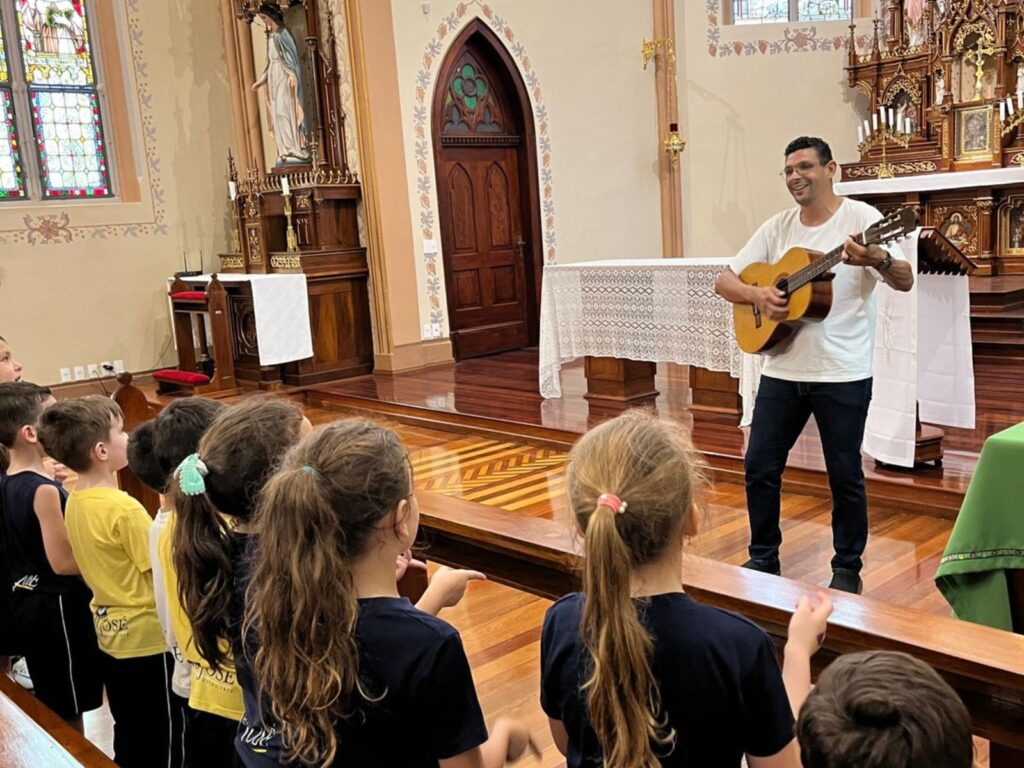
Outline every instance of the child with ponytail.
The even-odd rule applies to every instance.
[[[221,410],[198,441],[198,447],[176,467],[171,485],[175,510],[170,534],[157,544],[163,549],[169,545],[173,566],[163,573],[169,592],[177,591],[178,603],[170,613],[180,649],[193,668],[189,703],[194,712],[189,750],[193,765],[230,766],[239,763],[234,743],[245,709],[236,666],[230,648],[238,643],[240,609],[233,611],[239,620],[232,622],[232,597],[237,564],[246,557],[248,530],[262,485],[286,450],[312,427],[298,406],[285,399],[253,398]]]
[[[794,738],[794,716],[810,689],[810,657],[816,649],[831,607],[822,594],[819,606],[803,600],[790,628],[785,680],[776,660],[773,644],[765,632],[739,615],[702,605],[685,594],[681,582],[683,540],[695,532],[694,510],[699,508],[704,484],[684,429],[634,409],[589,431],[572,450],[566,484],[576,524],[586,540],[582,592],[565,596],[548,610],[541,635],[541,705],[549,718],[555,743],[567,758],[567,767],[600,766],[607,768],[653,768],[657,766],[699,766],[703,768],[738,768],[745,754],[749,768],[799,768],[799,756]]]
[[[264,699],[264,714],[278,723],[279,740],[255,743],[240,737],[240,750],[247,766],[297,766],[490,768],[518,758],[533,745],[524,726],[499,719],[489,738],[458,631],[397,595],[395,561],[415,540],[419,516],[406,449],[393,431],[361,420],[332,422],[293,447],[264,491],[256,521],[256,540],[246,604],[247,655],[254,667],[256,690]]]

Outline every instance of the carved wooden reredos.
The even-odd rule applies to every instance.
[[[1024,116],[1017,93],[1024,94],[1024,3],[1016,0],[926,0],[922,4],[908,0],[886,0],[883,19],[875,19],[870,51],[858,53],[854,44],[854,27],[851,31],[847,71],[850,85],[868,97],[868,121],[883,106],[911,118],[911,130],[905,147],[890,141],[885,149],[895,175],[1008,166],[1024,164],[1024,136],[1016,118]],[[880,141],[862,143],[859,162],[846,164],[845,178],[876,178],[882,158]],[[915,19],[915,9],[922,8],[922,14]]]

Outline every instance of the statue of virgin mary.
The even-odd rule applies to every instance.
[[[267,109],[270,129],[274,136],[277,150],[277,164],[310,162],[311,157],[308,148],[308,131],[303,105],[303,83],[300,59],[295,41],[285,24],[282,10],[277,4],[262,3],[257,14],[267,29],[267,64],[261,76],[251,87],[255,91],[266,86]]]

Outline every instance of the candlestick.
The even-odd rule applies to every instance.
[[[237,187],[235,181],[229,180],[228,182],[229,198],[231,201],[235,201],[237,198]]]
[[[894,120],[894,110],[890,107],[888,110],[888,123],[891,127],[895,125],[898,131],[898,124]]]
[[[1005,100],[1007,108],[1007,115],[1010,116],[1014,115],[1015,110],[1012,99],[1008,95]]]
[[[864,141],[864,131],[862,126],[858,124],[857,128],[858,138],[858,144],[862,144]]]
[[[887,119],[886,121],[887,116],[886,109],[883,105],[879,107],[880,119],[881,123],[883,127],[887,125]]]
[[[1024,91],[1017,91],[1017,109],[1024,109]]]
[[[1005,121],[1006,115],[1006,107],[1005,102],[1001,101],[999,102],[1000,120],[1001,122]]]
[[[911,132],[911,121],[910,117],[905,117],[905,133],[909,135]]]
[[[290,191],[283,193],[284,211],[287,222],[286,234],[287,252],[299,252],[296,234],[293,227],[292,218],[291,196]]]
[[[877,132],[878,126],[878,117],[877,113],[872,113],[872,122],[873,132]]]
[[[282,176],[282,194],[286,196],[290,195],[290,189],[288,180],[287,176]]]
[[[869,121],[865,119],[863,122],[863,129],[865,137],[869,138],[871,134],[871,129]]]

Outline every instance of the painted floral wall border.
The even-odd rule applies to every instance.
[[[434,160],[430,129],[432,86],[447,47],[444,43],[474,18],[479,18],[489,25],[504,42],[520,68],[520,73],[529,89],[538,138],[538,152],[544,256],[545,264],[554,264],[557,259],[557,246],[553,175],[551,167],[551,143],[548,117],[538,76],[523,45],[507,21],[483,0],[462,0],[452,12],[443,17],[434,36],[425,48],[421,67],[417,74],[414,111],[415,151],[421,236],[425,240],[438,240]],[[426,275],[424,289],[429,302],[430,323],[446,322],[446,308],[442,300],[442,277],[440,264],[440,241],[438,253],[423,255]]]
[[[56,207],[52,213],[23,216],[24,228],[0,230],[0,244],[7,245],[21,244],[36,245],[60,244],[87,239],[105,239],[109,237],[138,237],[169,234],[165,218],[165,195],[160,178],[160,162],[157,149],[156,126],[152,111],[153,98],[150,91],[147,65],[143,55],[144,47],[142,27],[139,19],[141,0],[124,0],[131,53],[131,61],[135,77],[136,90],[140,111],[143,141],[153,213],[152,220],[113,225],[74,225],[68,212],[72,207]]]
[[[818,28],[812,25],[799,27],[786,24],[765,25],[765,28],[781,32],[781,36],[771,39],[745,40],[733,40],[725,39],[722,32],[721,0],[706,0],[707,28],[707,47],[709,55],[713,58],[723,58],[733,56],[770,55],[817,52],[833,52],[841,49],[846,50],[849,45],[849,35],[819,35]],[[857,35],[856,44],[858,51],[866,48],[869,43],[868,35]]]

